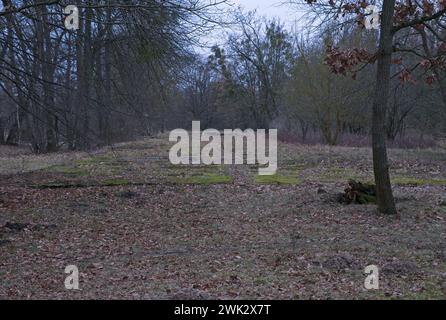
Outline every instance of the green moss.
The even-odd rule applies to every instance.
[[[101,182],[103,183],[100,183],[104,186],[125,186],[130,184],[130,182],[128,180],[124,179],[108,179]]]
[[[405,186],[403,185],[416,186],[424,186],[428,185],[432,186],[439,185],[446,185],[446,179],[434,179],[424,178],[404,177],[396,177],[391,179],[393,184],[398,185]]]
[[[87,171],[77,167],[63,166],[59,165],[61,166],[52,166],[46,169],[45,170],[45,171],[50,172],[62,173],[62,174],[74,177],[88,176],[89,174]]]
[[[359,204],[363,204],[376,203],[376,197],[371,195],[365,194],[361,194],[357,197],[357,201]]]
[[[323,182],[331,182],[344,181],[350,179],[358,180],[363,178],[358,175],[358,173],[351,169],[346,168],[342,168],[330,167],[332,168],[328,168],[315,176],[314,179],[315,180]]]
[[[299,172],[304,170],[308,168],[304,165],[298,164],[289,164],[281,165],[280,163],[278,167],[282,170],[291,171],[295,171]]]
[[[89,165],[100,164],[104,162],[107,163],[113,162],[115,159],[115,158],[107,156],[95,156],[91,157],[78,160],[76,160],[73,162],[79,165]]]
[[[410,293],[402,297],[403,299],[414,300],[438,300],[445,299],[445,295],[441,287],[441,285],[430,282],[428,282],[423,285],[424,289],[419,292]]]
[[[296,176],[292,175],[287,176],[283,175],[279,175],[275,174],[277,175],[257,175],[255,179],[255,182],[261,184],[300,184],[300,181]]]
[[[194,177],[211,176],[215,176],[224,175],[222,171],[221,175],[218,171],[208,170],[201,170],[197,171],[191,170],[188,174],[189,176]]]
[[[50,183],[36,184],[30,186],[31,188],[40,189],[55,189],[74,188],[80,188],[90,186],[86,183],[80,183],[62,182],[48,182]]]
[[[124,160],[109,156],[97,156],[78,160],[74,162],[79,166],[87,170],[92,172],[92,174],[97,175],[120,175],[123,171],[126,166],[128,167],[128,162]]]
[[[57,181],[40,184],[31,185],[30,187],[40,189],[53,189],[74,188],[97,187],[108,186],[126,186],[132,184],[131,182],[125,179],[108,179],[101,182],[61,182]]]
[[[190,166],[184,165],[178,165],[168,169],[166,175],[176,182],[176,178],[183,178],[181,179],[187,178],[198,177],[198,179],[209,176],[213,177],[220,176],[225,176],[225,171],[223,165],[196,165]]]
[[[256,285],[268,285],[268,284],[273,282],[275,280],[268,276],[261,276],[254,279],[255,286]]]
[[[182,178],[183,177],[171,177],[169,180],[174,183],[181,184],[198,184],[202,185],[223,184],[230,183],[233,181],[232,177],[224,175],[208,174],[204,174],[206,175],[199,175],[201,176],[196,175]]]

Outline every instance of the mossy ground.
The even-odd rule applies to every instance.
[[[410,299],[445,299],[446,276],[445,204],[446,154],[443,150],[389,150],[395,196],[405,201],[397,201],[398,217],[380,215],[374,205],[342,205],[333,200],[346,186],[348,178],[359,178],[363,183],[373,179],[370,149],[279,144],[278,173],[274,176],[258,177],[258,166],[173,166],[168,159],[169,144],[166,137],[123,144],[101,150],[94,155],[71,153],[40,156],[22,155],[0,160],[3,182],[0,186],[0,241],[1,274],[0,298],[9,299],[174,299],[179,296],[190,299]],[[64,267],[76,264],[81,274],[81,291],[69,291],[64,288]],[[364,267],[376,264],[380,271],[380,290],[365,290],[364,285]],[[27,231],[12,233],[3,228],[6,222],[29,223]]]
[[[399,176],[401,177],[395,177],[391,179],[392,183],[396,185],[405,186],[446,186],[446,179],[430,178],[423,178],[407,177],[403,177]]]
[[[277,184],[281,185],[292,184],[296,185],[301,183],[299,179],[295,176],[291,175],[284,175],[277,174],[273,175],[257,175],[255,178],[255,182],[261,184]]]
[[[48,168],[44,169],[44,171],[49,172],[62,173],[60,174],[66,175],[72,177],[82,177],[90,175],[88,174],[90,173],[86,170],[78,167],[59,165],[55,165],[57,166],[52,166]]]
[[[103,181],[102,180],[102,185],[107,186],[125,186],[130,184],[130,181],[129,181],[125,179],[108,179]]]
[[[187,177],[174,177],[170,178],[170,181],[174,183],[181,184],[191,184],[204,185],[221,184],[225,184],[233,182],[233,178],[229,176],[224,175],[206,174],[204,175],[194,175]]]

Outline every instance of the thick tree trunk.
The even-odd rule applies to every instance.
[[[390,78],[391,60],[393,48],[393,36],[392,29],[395,0],[384,0],[381,21],[379,50],[376,83],[373,105],[372,141],[373,147],[373,160],[377,197],[377,202],[379,211],[386,214],[397,214],[390,181],[386,141],[386,132],[385,128],[386,114],[390,85]]]
[[[57,118],[52,110],[55,106],[54,99],[54,92],[51,83],[54,83],[54,71],[55,69],[52,63],[53,51],[52,47],[51,32],[48,23],[48,11],[46,7],[42,6],[39,11],[41,18],[41,29],[43,33],[42,38],[41,52],[40,59],[42,59],[42,78],[44,82],[43,87],[44,110],[46,117],[46,148],[45,152],[54,152],[58,150],[57,131]]]

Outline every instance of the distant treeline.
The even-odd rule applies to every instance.
[[[65,30],[63,23],[63,8],[60,3],[44,5],[42,1],[17,1],[3,0],[3,10],[0,15],[0,142],[10,144],[29,144],[36,153],[50,152],[62,149],[86,149],[119,141],[133,139],[181,127],[188,128],[192,120],[200,120],[203,128],[278,128],[282,136],[295,137],[304,142],[318,135],[325,144],[338,144],[344,134],[362,136],[370,133],[371,97],[375,77],[373,65],[367,65],[348,75],[334,74],[326,64],[327,51],[334,46],[345,48],[354,47],[377,48],[377,32],[354,27],[339,29],[327,27],[319,30],[317,34],[304,32],[293,35],[277,21],[266,21],[251,13],[229,13],[221,9],[225,2],[212,5],[195,1],[99,1],[80,0],[69,3],[80,6],[80,25],[77,31]],[[401,77],[401,66],[396,60],[392,67],[394,74],[386,124],[388,140],[407,135],[433,136],[441,132],[445,103],[437,84],[429,84],[417,79],[417,71],[409,77]],[[233,30],[223,45],[213,47],[208,57],[196,54],[197,37],[218,26],[222,28],[229,23]],[[412,48],[423,47],[415,43]],[[445,81],[442,69],[441,81]]]

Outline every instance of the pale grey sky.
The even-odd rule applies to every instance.
[[[242,7],[246,10],[252,10],[256,9],[259,15],[268,17],[269,18],[278,18],[282,21],[288,25],[292,25],[293,23],[299,15],[294,8],[290,8],[290,6],[283,4],[286,0],[231,0],[234,4]]]
[[[258,17],[266,17],[267,19],[278,18],[291,33],[297,27],[297,22],[302,15],[302,12],[291,6],[283,3],[288,1],[286,0],[230,0],[228,1],[234,5],[233,9],[236,9],[237,6],[241,7],[243,11],[251,11],[256,10]],[[218,44],[222,44],[225,40],[224,34],[225,32],[217,28],[216,31],[208,35],[203,40],[209,45]],[[200,48],[198,51],[202,53],[206,54],[210,51],[205,48]]]

